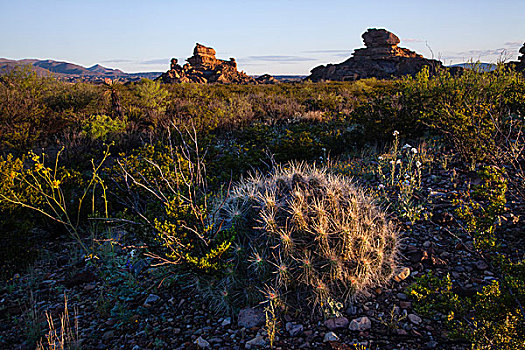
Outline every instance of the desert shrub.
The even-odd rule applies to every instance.
[[[1,141],[1,147],[24,152],[31,148],[39,138],[41,126],[46,113],[46,107],[41,102],[46,86],[46,81],[38,76],[28,68],[17,68],[2,77],[0,81],[0,133],[2,137]]]
[[[455,201],[457,205],[456,215],[464,224],[464,230],[474,241],[475,254],[490,265],[491,271],[495,272],[495,278],[491,278],[473,297],[459,296],[450,277],[439,278],[429,274],[416,279],[416,283],[409,288],[409,292],[416,300],[416,310],[430,317],[442,317],[449,328],[451,337],[465,339],[471,342],[474,349],[525,349],[525,316],[522,306],[525,302],[525,261],[517,259],[510,260],[502,251],[496,230],[505,211],[507,184],[505,171],[494,166],[484,166],[477,171],[481,181],[480,185],[473,185],[471,190]]]
[[[235,232],[230,262],[234,267],[215,284],[220,288],[220,295],[227,302],[241,305],[263,300],[267,298],[298,308],[308,305],[309,310],[322,309],[331,303],[346,302],[357,297],[373,286],[385,284],[393,274],[396,263],[398,236],[395,228],[365,194],[344,177],[328,174],[326,169],[300,164],[278,167],[268,176],[256,175],[243,180],[228,192],[225,198],[217,201],[214,224],[217,233]]]
[[[127,97],[127,113],[130,118],[135,121],[147,125],[156,125],[161,120],[162,120],[169,104],[169,93],[160,83],[147,79],[143,79],[140,83],[134,84],[132,86]]]
[[[85,135],[92,140],[96,140],[107,141],[121,133],[123,133],[126,129],[126,119],[112,118],[106,115],[94,115],[84,122],[82,128],[84,135]]]
[[[103,112],[103,95],[99,86],[87,83],[78,83],[72,84],[56,80],[58,81],[53,81],[52,88],[44,97],[42,101],[50,110],[53,113],[60,115],[69,120],[75,121],[76,119],[89,115],[99,114]]]
[[[478,174],[482,182],[480,185],[473,185],[473,191],[464,194],[465,198],[460,198],[455,201],[457,205],[456,214],[459,218],[465,222],[466,229],[469,233],[473,234],[476,247],[486,250],[493,250],[496,244],[496,239],[495,232],[499,218],[504,212],[506,202],[507,182],[504,171],[494,166],[485,166],[478,170]]]
[[[443,278],[439,278],[431,274],[416,278],[416,283],[410,286],[409,293],[416,301],[415,309],[419,313],[431,318],[443,318],[449,331],[449,336],[455,339],[465,339],[471,342],[473,349],[525,349],[525,323],[523,314],[519,307],[519,303],[523,304],[525,300],[525,261],[514,263],[506,260],[506,275],[503,281],[494,280],[485,286],[473,298],[459,296],[454,290],[452,280],[448,275]],[[511,292],[509,286],[513,287]]]
[[[428,70],[423,70],[414,78],[407,78],[399,82],[401,101],[404,106],[403,115],[417,125],[425,125],[442,133],[466,161],[472,164],[492,160],[498,141],[498,130],[503,129],[508,120],[509,113],[523,113],[523,103],[518,101],[523,100],[523,76],[501,65],[497,70],[490,72],[481,72],[474,70],[469,70],[458,76],[453,76],[447,71],[443,70],[430,77]]]
[[[8,277],[15,272],[28,265],[32,260],[33,253],[30,230],[34,227],[34,218],[25,211],[12,203],[5,200],[4,197],[12,197],[13,193],[17,193],[26,200],[34,201],[36,196],[35,193],[25,186],[21,186],[16,180],[17,174],[24,172],[24,158],[16,158],[10,154],[5,157],[0,156],[0,237],[2,244],[0,247],[0,278]]]
[[[208,219],[212,214],[209,209],[208,202],[210,195],[208,188],[205,167],[195,137],[180,133],[184,141],[182,146],[174,147],[158,145],[144,147],[134,154],[121,157],[112,171],[112,175],[116,189],[117,201],[130,211],[132,220],[145,226],[142,234],[138,234],[148,245],[149,255],[164,262],[182,266],[188,272],[199,274],[212,274],[225,268],[227,262],[220,257],[231,247],[231,233],[216,234]]]

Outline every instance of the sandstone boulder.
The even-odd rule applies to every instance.
[[[366,46],[370,48],[374,47],[389,46],[394,46],[400,44],[400,39],[394,34],[384,29],[377,29],[373,28],[375,29],[370,29],[362,35],[363,40]]]
[[[254,79],[260,84],[274,84],[278,82],[274,77],[268,74],[264,74],[264,75],[259,76],[256,78]]]
[[[173,58],[170,65],[170,70],[162,74],[158,79],[165,83],[195,83],[204,84],[209,83],[232,84],[232,83],[241,84],[271,83],[274,78],[268,75],[263,79],[257,80],[241,71],[237,71],[237,64],[234,58],[227,60],[222,60],[215,57],[216,51],[212,48],[197,43],[193,51],[193,56],[187,59],[187,63],[181,67],[178,63],[177,59]]]
[[[518,71],[520,71],[525,72],[525,42],[521,48],[520,47],[519,53],[522,54],[522,55],[518,57],[518,61],[512,61],[507,64]]]
[[[363,40],[365,44],[365,48],[356,49],[351,57],[345,61],[339,64],[331,64],[316,67],[311,71],[311,75],[305,80],[318,81],[334,80],[341,81],[348,81],[366,78],[374,78],[385,79],[407,75],[416,75],[423,67],[428,66],[432,74],[438,68],[444,68],[440,61],[425,58],[421,55],[414,52],[408,49],[396,46],[400,43],[400,39],[394,34],[384,29],[377,29],[373,28],[367,30],[362,36]]]

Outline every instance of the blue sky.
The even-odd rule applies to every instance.
[[[331,1],[287,0],[229,1],[127,0],[83,0],[36,0],[0,0],[0,57],[13,59],[32,58],[63,60],[87,66],[97,63],[129,72],[168,70],[170,57],[175,57],[182,61],[190,56],[196,42],[216,48],[218,58],[236,57],[239,69],[251,74],[307,74],[314,67],[321,64],[340,62],[351,56],[352,50],[363,46],[361,35],[368,27],[385,28],[401,37],[401,45],[429,57],[440,58],[447,64],[463,62],[472,59],[495,63],[505,49],[507,59],[516,59],[519,49],[525,40],[525,0],[463,0],[419,1],[407,0],[389,1],[361,0]]]

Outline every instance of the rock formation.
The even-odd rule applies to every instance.
[[[347,81],[373,77],[383,79],[408,75],[414,75],[420,71],[424,66],[429,66],[430,70],[434,72],[437,67],[443,67],[442,63],[436,60],[428,59],[410,50],[396,46],[400,43],[400,39],[394,34],[384,29],[368,29],[362,36],[366,47],[355,50],[352,57],[339,64],[331,64],[316,67],[311,71],[311,75],[305,80],[318,81],[328,80]]]
[[[272,76],[268,74],[264,74],[255,78],[256,82],[259,84],[274,84],[278,83],[277,79],[276,79]]]
[[[171,61],[170,70],[163,74],[158,78],[165,83],[183,83],[187,82],[198,83],[233,83],[242,84],[257,83],[255,79],[242,72],[237,71],[237,64],[234,58],[230,58],[230,60],[222,60],[215,57],[216,53],[214,49],[197,43],[193,52],[193,56],[187,59],[187,63],[181,67],[178,62],[174,57]]]
[[[519,62],[518,65],[518,69],[521,70],[525,71],[525,42],[521,48],[520,47],[519,53],[523,54],[519,57],[518,58]]]
[[[522,56],[519,56],[517,61],[511,61],[505,64],[508,66],[517,71],[521,71],[521,72],[525,73],[525,42],[521,48],[520,48],[519,52]]]

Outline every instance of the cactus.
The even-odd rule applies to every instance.
[[[392,276],[395,268],[398,249],[398,232],[394,226],[369,198],[346,177],[330,174],[327,169],[296,163],[276,167],[270,176],[255,175],[243,180],[218,202],[214,224],[223,230],[235,228],[236,234],[236,247],[233,253],[232,268],[226,278],[231,299],[241,304],[253,302],[254,289],[260,291],[260,301],[264,299],[264,290],[275,290],[282,299],[283,304],[300,308],[306,305],[311,311],[322,310],[328,301],[333,300],[347,304],[371,287],[385,284]]]

